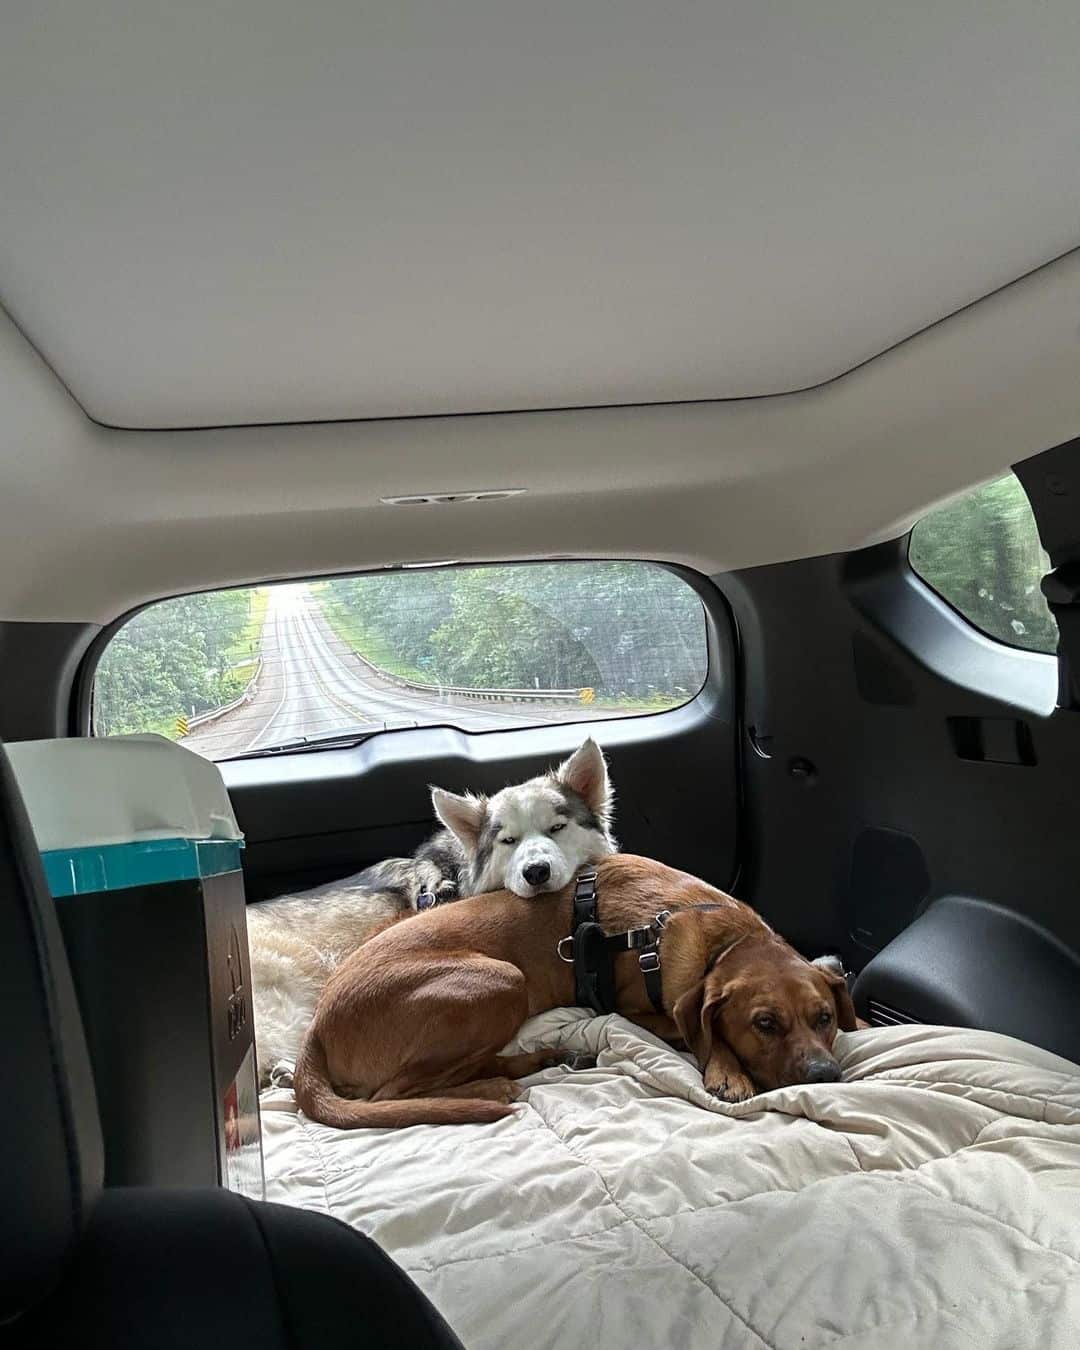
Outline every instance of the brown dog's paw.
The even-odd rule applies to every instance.
[[[757,1093],[753,1083],[749,1077],[743,1074],[731,1074],[725,1076],[717,1083],[706,1087],[707,1091],[719,1100],[732,1104],[749,1099]]]

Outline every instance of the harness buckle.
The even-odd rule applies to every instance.
[[[639,956],[639,967],[642,973],[646,974],[659,971],[660,967],[660,958],[658,949],[653,947],[643,951]]]
[[[671,910],[663,910],[656,915],[653,921],[656,927],[662,931],[664,929],[671,917]]]
[[[573,965],[574,961],[573,951],[574,935],[572,934],[559,940],[556,945],[556,952],[559,959],[565,963]],[[564,948],[569,944],[570,955],[564,955]]]
[[[595,898],[597,888],[596,883],[598,874],[595,868],[588,868],[578,873],[575,879],[575,901],[588,901]]]

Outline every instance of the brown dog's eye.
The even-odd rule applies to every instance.
[[[828,1010],[822,1010],[817,1020],[818,1026],[824,1028],[829,1026],[833,1020],[833,1014]]]
[[[774,1017],[768,1014],[759,1014],[753,1019],[753,1023],[756,1029],[764,1033],[774,1033],[777,1029],[777,1023]]]

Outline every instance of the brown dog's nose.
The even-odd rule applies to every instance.
[[[830,1058],[820,1058],[807,1063],[803,1076],[803,1082],[810,1084],[838,1082],[842,1079],[842,1072],[837,1062]]]

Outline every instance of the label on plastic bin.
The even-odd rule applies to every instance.
[[[253,1199],[265,1199],[265,1189],[254,1046],[245,1057],[238,1075],[224,1092],[222,1117],[223,1125],[222,1184],[228,1189]]]

